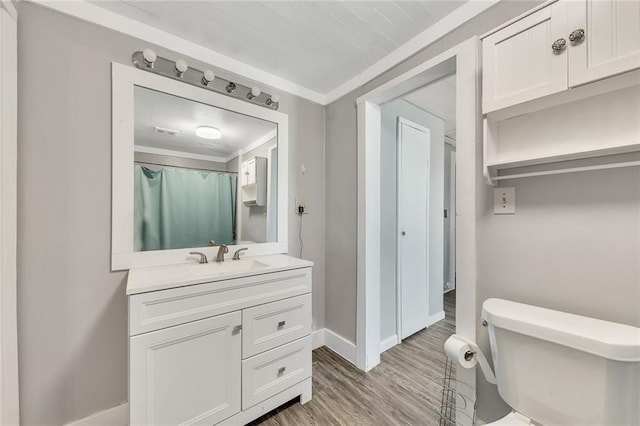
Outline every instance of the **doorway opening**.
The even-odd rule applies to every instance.
[[[380,349],[381,353],[417,333],[426,334],[418,338],[427,338],[442,346],[447,337],[455,332],[455,292],[445,298],[445,293],[455,290],[455,240],[454,236],[455,218],[455,169],[451,169],[455,156],[456,114],[456,77],[454,73],[381,105],[381,139],[380,152],[381,193],[380,232],[381,240]],[[435,331],[426,329],[441,322]]]
[[[421,64],[364,95],[357,99],[358,119],[358,236],[356,364],[362,371],[369,371],[380,363],[380,352],[384,347],[381,332],[381,316],[382,288],[384,276],[381,262],[389,260],[388,245],[383,245],[382,232],[383,209],[388,207],[382,200],[382,189],[391,175],[382,173],[382,122],[384,105],[455,74],[455,135],[448,135],[455,140],[455,158],[457,162],[454,168],[456,191],[454,205],[449,204],[448,217],[455,218],[454,247],[448,246],[448,252],[456,251],[454,256],[449,255],[449,262],[454,264],[455,272],[445,273],[445,255],[444,186],[441,191],[442,200],[438,207],[431,205],[429,217],[440,217],[439,231],[442,236],[439,243],[442,260],[430,269],[439,271],[439,297],[444,311],[444,285],[448,282],[453,291],[448,293],[447,300],[453,299],[455,306],[455,332],[471,340],[475,340],[476,324],[476,182],[480,175],[481,143],[481,127],[479,97],[479,71],[478,58],[479,40],[475,37]],[[457,378],[475,388],[475,374],[464,370]],[[394,234],[391,240],[395,248],[397,228],[392,228]],[[438,344],[438,356],[444,357],[443,348]],[[444,180],[444,160],[443,156],[441,175]],[[402,333],[396,333],[396,344]],[[430,176],[433,172],[433,159]]]

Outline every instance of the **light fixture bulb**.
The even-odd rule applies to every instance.
[[[149,48],[145,48],[142,53],[145,64],[149,67],[153,67],[154,62],[157,60],[157,56],[154,50],[153,50]]]
[[[257,86],[253,86],[247,96],[248,99],[251,100],[257,97],[261,94],[261,89]]]
[[[215,73],[211,70],[205,70],[201,81],[203,85],[207,85],[212,82],[215,78]]]
[[[265,102],[267,106],[274,106],[274,107],[276,110],[279,102],[279,97],[276,95],[271,95],[269,99],[265,100],[267,101]]]
[[[213,140],[222,138],[222,132],[218,129],[214,127],[210,126],[200,126],[195,129],[196,136],[206,139]]]
[[[175,70],[176,74],[178,77],[182,77],[187,70],[188,69],[188,65],[185,60],[180,59],[176,61],[175,66]]]

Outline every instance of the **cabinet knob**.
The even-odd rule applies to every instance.
[[[575,30],[570,34],[569,39],[573,44],[577,44],[581,43],[584,39],[585,35],[585,30],[581,28]]]
[[[278,369],[278,376],[280,376],[285,373],[286,368],[287,367],[283,366]]]
[[[280,329],[284,327],[286,323],[286,321],[280,321],[278,324],[278,329]]]
[[[242,325],[238,325],[234,327],[232,333],[234,335],[239,333],[242,329]]]
[[[560,38],[553,42],[552,47],[553,52],[557,54],[558,54],[564,50],[566,46],[566,40],[562,38]]]

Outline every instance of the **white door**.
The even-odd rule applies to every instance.
[[[239,311],[132,337],[130,341],[130,425],[212,425],[240,412],[241,406],[241,314]]]
[[[567,55],[568,39],[567,30],[566,3],[562,0],[546,7],[490,35],[483,40],[483,113],[489,112],[561,91],[567,90]],[[555,51],[552,47],[557,40],[559,50]],[[560,49],[561,44],[564,39],[565,46]]]
[[[430,130],[400,117],[398,123],[398,283],[400,306],[400,332],[403,339],[426,327],[429,319],[428,306],[428,236],[430,153]]]
[[[248,161],[247,163],[246,161],[241,163],[240,178],[240,186],[246,186],[248,183],[248,174],[249,176],[248,167]]]
[[[569,3],[569,17],[568,38],[573,33],[573,41],[569,40],[569,86],[575,86],[635,69],[640,68],[640,0],[574,0]]]
[[[253,158],[247,162],[247,183],[248,185],[255,184],[256,182],[256,160],[257,159]]]

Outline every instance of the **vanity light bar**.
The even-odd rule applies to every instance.
[[[132,54],[132,62],[137,68],[203,88],[273,110],[278,110],[279,106],[279,100],[278,96],[269,94],[261,91],[257,86],[250,87],[216,76],[213,71],[209,70],[202,71],[188,66],[184,60],[180,59],[175,62],[159,56],[151,49],[146,49],[143,51],[137,51]]]

